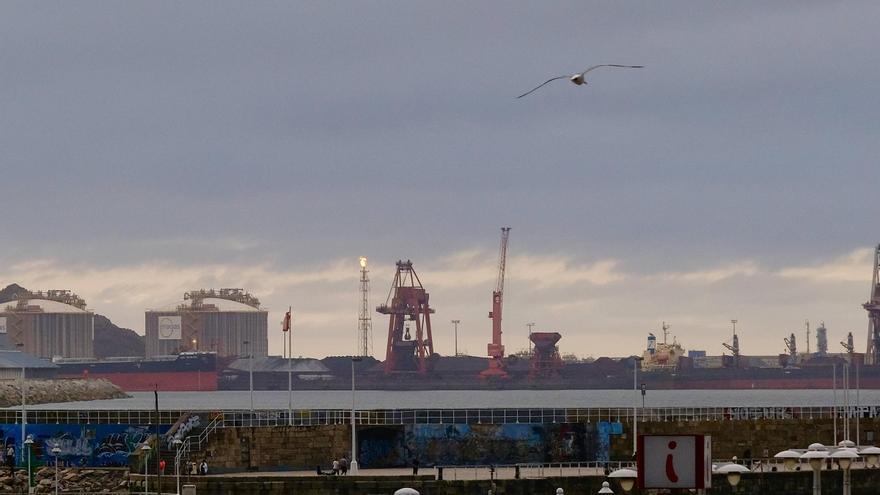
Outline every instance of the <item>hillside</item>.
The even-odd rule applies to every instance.
[[[106,317],[96,313],[94,323],[94,353],[96,358],[102,358],[118,356],[144,356],[145,352],[144,338],[130,329],[119,327]],[[15,296],[28,290],[16,284],[11,284],[0,290],[0,302],[14,300]]]

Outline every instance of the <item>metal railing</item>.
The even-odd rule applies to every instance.
[[[355,410],[355,422],[360,425],[456,424],[517,424],[588,423],[604,421],[632,423],[634,408],[529,408],[525,409],[412,409],[390,410]],[[835,408],[831,407],[741,407],[695,408],[637,408],[636,413],[639,422],[691,421],[751,421],[767,419],[832,419],[835,414]],[[304,426],[351,424],[351,411],[347,409],[294,410],[291,422],[286,410],[229,411],[223,411],[223,427],[269,427],[293,425]],[[880,417],[880,407],[864,406],[859,408],[851,407],[847,412],[841,407],[836,409],[838,418],[845,416],[867,418]]]
[[[618,407],[614,408],[536,408],[450,409],[383,409],[354,411],[357,424],[368,425],[442,424],[590,423],[605,421],[631,423],[635,409]],[[749,421],[767,419],[832,419],[836,413],[838,417],[880,418],[880,406],[845,407],[823,407],[659,407],[639,408],[635,410],[639,422],[688,421]],[[208,413],[222,416],[222,427],[252,426],[256,427],[285,426],[291,423],[296,426],[332,425],[350,423],[351,410],[347,409],[299,409],[292,411],[293,418],[290,422],[287,409],[273,410],[231,410]],[[26,419],[29,424],[111,424],[152,425],[156,420],[156,412],[148,410],[28,410]],[[197,411],[159,410],[159,423],[173,425],[182,415]],[[0,424],[19,424],[21,420],[21,409],[0,409]]]
[[[153,425],[156,420],[156,412],[152,410],[42,410],[36,409],[26,411],[28,424],[118,424],[141,425]],[[0,424],[20,424],[22,418],[20,409],[0,409]],[[188,411],[172,410],[159,410],[159,424],[173,424]]]
[[[586,476],[601,476],[608,472],[623,468],[635,469],[635,463],[623,461],[587,461],[583,462],[527,463],[492,465],[440,465],[435,467],[436,476],[445,480],[478,480],[501,479],[519,479],[557,477]]]

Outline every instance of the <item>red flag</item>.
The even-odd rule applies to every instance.
[[[284,319],[282,323],[282,331],[285,332],[289,331],[291,327],[291,309],[289,309],[286,313]]]

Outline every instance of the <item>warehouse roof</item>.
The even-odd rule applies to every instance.
[[[57,366],[51,362],[21,351],[8,343],[6,334],[0,334],[0,369],[15,368],[24,368],[28,369],[41,368],[56,368]]]

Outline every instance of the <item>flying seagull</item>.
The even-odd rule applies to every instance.
[[[604,67],[625,68],[641,68],[645,67],[640,65],[634,66],[629,65],[607,64],[601,64],[599,65],[592,66],[582,72],[572,75],[564,75],[552,78],[546,81],[538,86],[523,94],[518,96],[517,98],[521,98],[533,92],[551,82],[556,80],[568,78],[574,84],[579,85],[588,84],[585,80],[585,75],[589,72],[596,69]]]

